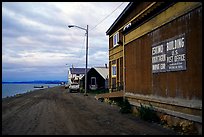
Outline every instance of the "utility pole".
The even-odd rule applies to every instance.
[[[88,24],[86,29],[75,25],[68,25],[69,28],[73,27],[77,27],[78,28],[86,31],[87,38],[85,39],[87,39],[86,42],[86,61],[85,74],[85,91],[84,96],[88,96],[87,91],[87,71],[88,57]]]
[[[71,82],[75,81],[73,79],[73,63],[72,65],[72,69],[71,73],[72,75]]]
[[[87,92],[87,71],[88,57],[88,24],[87,26],[86,33],[87,37],[86,44],[86,62],[85,75],[85,91],[84,95],[87,96],[88,95]]]

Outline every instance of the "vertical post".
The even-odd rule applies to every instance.
[[[69,73],[69,69],[68,67],[67,74],[67,83],[68,85]],[[69,64],[64,64],[67,66]]]
[[[69,83],[69,68],[68,66],[67,76],[67,86]],[[67,67],[68,65],[69,64],[65,64]]]
[[[88,24],[87,26],[86,33],[87,37],[86,44],[86,62],[85,75],[85,91],[84,95],[87,96],[87,70],[88,56]]]
[[[124,48],[125,44],[124,41],[125,43],[125,38],[123,34],[123,101],[125,101],[125,89],[126,91],[125,83],[126,85],[125,80],[125,70],[126,72],[125,63],[125,46]]]
[[[67,86],[69,83],[69,68],[68,66],[67,77]]]
[[[72,71],[71,74],[72,74],[71,82],[73,83],[74,80],[73,80],[73,64],[72,64]],[[73,80],[73,81],[72,81]]]

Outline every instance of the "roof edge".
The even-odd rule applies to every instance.
[[[106,32],[106,35],[109,35],[110,32],[113,28],[118,22],[127,11],[133,4],[135,2],[130,2],[122,12],[117,18],[114,22]]]

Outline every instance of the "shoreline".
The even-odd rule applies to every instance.
[[[43,84],[39,83],[35,84],[29,84],[25,83],[27,84],[21,83],[23,84],[13,83],[15,84],[11,83],[13,84],[8,83],[4,84],[6,83],[2,83],[2,99],[10,98],[14,97],[19,96],[26,93],[38,90],[50,88],[58,86],[61,86],[57,84]],[[37,88],[41,86],[43,88]],[[5,87],[3,86],[6,85]]]
[[[7,99],[17,98],[21,96],[25,95],[29,93],[37,91],[37,90],[29,90],[31,91],[27,91],[23,93],[18,93],[14,95],[10,96],[3,97],[2,100],[3,101]],[[38,89],[38,90],[42,90],[43,89]]]
[[[33,90],[29,90],[23,93],[18,93],[14,95],[10,96],[3,97],[2,100],[3,101],[7,100],[12,99],[18,98],[22,96],[27,95],[30,93],[37,92],[43,90],[52,88],[57,87],[59,86],[53,86],[55,87],[50,87],[39,89],[37,89],[37,88]]]

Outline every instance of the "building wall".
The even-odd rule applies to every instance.
[[[121,86],[122,86],[123,89],[124,82],[124,78],[123,73],[124,75],[123,64],[123,43],[123,36],[122,32],[125,25],[126,25],[139,13],[144,11],[144,9],[147,10],[146,8],[149,7],[155,7],[161,4],[161,2],[137,2],[135,5],[134,3],[132,8],[131,6],[132,12],[126,12],[125,14],[114,27],[111,31],[109,35],[109,79],[110,77],[109,84],[109,88],[115,88],[114,85],[116,85],[116,87]],[[121,42],[121,44],[115,47],[113,47],[113,35],[117,32],[119,32],[119,38]],[[112,67],[111,69],[112,64],[116,64],[117,70],[117,72],[116,77],[112,77]]]
[[[126,79],[126,91],[135,93],[144,94],[152,94],[161,96],[166,97],[178,97],[182,98],[191,99],[195,98],[198,99],[202,99],[202,37],[202,7],[201,7],[188,13],[153,31],[125,45],[125,61],[126,73],[125,71]],[[152,73],[151,50],[152,45],[171,38],[185,33],[186,45],[186,55],[187,69],[183,71],[170,72],[158,73]]]
[[[197,6],[193,3],[176,3],[175,5],[169,8],[170,10],[164,11],[165,14],[158,15],[159,18],[156,17],[140,27],[132,30],[132,31],[124,36],[125,42],[124,50],[125,72],[125,97],[129,100],[132,105],[139,106],[140,103],[147,104],[152,104],[155,108],[157,110],[171,115],[201,123],[202,123],[202,6]],[[154,73],[152,73],[152,47],[153,45],[173,38],[180,35],[185,35],[186,59],[186,70]],[[160,24],[160,26],[153,26],[156,24]],[[161,23],[163,19],[163,23]],[[190,7],[192,8],[185,8]]]
[[[123,78],[122,80],[123,74],[123,68],[121,68],[123,65],[123,46],[121,42],[118,46],[113,47],[113,37],[112,35],[109,39],[109,79],[110,77],[109,84],[109,89],[114,89],[115,92],[116,90],[116,89],[122,82],[123,84]],[[112,65],[116,65],[116,76],[112,76]],[[123,42],[123,36],[120,30],[119,32],[119,41]]]
[[[119,81],[123,81],[125,85],[124,86],[125,96],[133,107],[134,108],[139,108],[140,104],[147,105],[151,104],[158,113],[172,117],[172,119],[189,120],[196,123],[199,134],[202,134],[202,3],[198,2],[141,2],[135,2],[129,10],[124,15],[112,29],[109,33],[109,79],[110,77],[109,86]],[[155,73],[152,72],[152,47],[156,44],[166,41],[181,35],[185,38],[186,69],[178,71],[171,71]],[[123,45],[113,48],[112,39],[113,35],[118,31],[121,33],[120,38],[123,42]],[[117,73],[121,73],[114,78],[111,77],[112,71],[111,65],[115,63],[117,64]],[[132,26],[122,33],[123,29],[131,21]],[[170,123],[178,124],[177,120],[170,121]]]
[[[110,66],[109,65],[109,79],[110,77],[109,82],[109,89],[111,89],[111,91],[115,91],[122,90],[121,88],[123,87],[121,87],[123,84],[123,57],[118,57],[120,58],[116,58],[116,59],[109,62]],[[116,76],[112,76],[112,67],[111,67],[112,65],[116,65]]]
[[[125,74],[125,87],[126,92],[136,93],[141,94],[151,94],[152,88],[152,81],[151,62],[151,46],[150,39],[147,38],[149,37],[142,37],[141,39],[137,40],[134,41],[126,45],[125,46],[125,69],[126,67]]]

